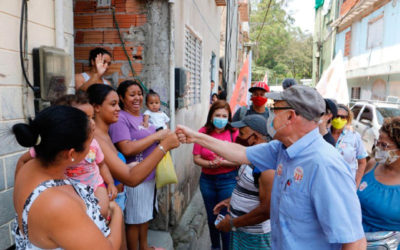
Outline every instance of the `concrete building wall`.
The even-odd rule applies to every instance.
[[[334,57],[334,53],[335,39],[336,31],[330,27],[331,22],[337,17],[338,11],[338,0],[330,0],[330,6],[327,12],[324,11],[324,7],[318,8],[315,13],[315,21],[313,39],[313,73],[312,78],[314,84],[317,84],[322,74],[329,66]]]
[[[214,0],[197,0],[193,1],[175,1],[175,67],[184,67],[185,53],[185,27],[189,27],[202,41],[202,49],[201,96],[201,102],[197,104],[180,109],[176,111],[176,124],[185,124],[193,129],[197,130],[205,124],[209,106],[211,73],[210,68],[210,63],[213,52],[219,59],[220,51],[220,18],[223,7],[217,7]],[[192,153],[193,145],[183,145],[177,149],[173,153],[176,170],[179,182],[172,190],[172,199],[173,213],[170,219],[171,225],[176,225],[183,213],[185,208],[190,201],[197,187],[200,174],[200,168],[194,165]],[[214,82],[218,82],[217,78]]]
[[[335,50],[336,54],[340,50],[345,52],[346,44],[350,44],[350,52],[345,58],[346,70],[348,80],[349,94],[351,96],[351,89],[359,86],[361,90],[360,97],[363,99],[377,99],[384,100],[386,96],[393,95],[398,97],[398,88],[399,83],[396,79],[400,72],[400,35],[397,31],[397,27],[392,24],[400,22],[400,5],[389,2],[384,5],[377,8],[369,14],[337,34]],[[379,20],[383,22],[381,30],[381,43],[377,46],[370,48],[368,46],[368,40],[370,24]],[[350,38],[345,36],[350,32],[351,34]],[[386,84],[377,84],[377,82],[383,82]]]
[[[339,51],[343,51],[341,52],[344,53],[345,45],[345,36],[347,32],[351,30],[350,26],[349,28],[347,28],[343,31],[339,33],[336,36],[335,49],[335,53],[336,55]]]
[[[385,100],[387,96],[395,96],[400,97],[400,74],[398,73],[388,75],[381,75],[366,77],[348,79],[349,97],[351,94],[351,89],[360,87],[360,99],[367,100],[371,99],[380,100]],[[378,89],[374,86],[374,83],[383,83],[385,87]]]
[[[0,249],[4,249],[10,247],[14,241],[10,231],[15,213],[12,199],[14,180],[14,174],[16,163],[20,155],[24,153],[26,149],[19,146],[15,140],[11,130],[12,125],[19,122],[25,122],[27,118],[34,116],[33,94],[31,90],[27,88],[22,75],[22,69],[20,65],[19,54],[19,31],[21,7],[22,0],[15,0],[13,1],[0,1],[0,28],[1,32],[0,41],[0,80],[0,139],[1,143],[0,150]],[[42,0],[40,1],[28,1],[28,62],[27,69],[29,81],[33,83],[32,62],[32,49],[43,45],[50,46],[55,46],[55,0]],[[64,1],[64,37],[65,45],[64,49],[69,53],[73,53],[72,10],[72,1]]]
[[[352,35],[351,58],[357,56],[371,52],[371,48],[367,48],[368,33],[368,27],[370,22],[377,18],[382,16],[384,25],[383,32],[383,37],[381,46],[372,49],[373,51],[381,50],[381,49],[389,47],[398,46],[400,43],[400,35],[397,31],[397,27],[392,24],[400,22],[400,7],[399,3],[394,6],[391,4],[387,4],[382,7],[376,10],[367,16],[363,18],[359,22],[355,22],[351,25]],[[342,36],[350,29],[348,28],[338,34],[338,36]],[[343,49],[342,44],[335,49]],[[381,58],[384,60],[390,60],[390,58]]]

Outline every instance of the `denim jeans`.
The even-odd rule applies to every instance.
[[[200,179],[200,189],[204,202],[207,214],[208,223],[211,241],[212,245],[212,249],[221,249],[220,243],[220,239],[222,239],[223,250],[228,250],[230,241],[229,237],[230,233],[221,232],[217,230],[214,223],[216,219],[217,215],[213,215],[213,210],[217,203],[230,197],[236,184],[237,170],[224,174],[210,175],[202,173]]]

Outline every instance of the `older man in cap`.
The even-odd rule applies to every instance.
[[[252,164],[261,171],[276,169],[271,198],[271,236],[273,249],[365,249],[366,243],[361,222],[361,209],[356,193],[355,181],[352,177],[350,167],[340,156],[336,149],[327,143],[320,134],[318,128],[318,121],[325,111],[325,101],[316,90],[307,86],[295,85],[282,92],[268,93],[267,97],[276,100],[267,124],[268,133],[276,140],[246,148],[237,144],[229,144],[196,132],[182,126],[178,126],[177,134],[182,142],[198,143],[230,161],[240,164]]]
[[[264,82],[256,82],[253,87],[250,88],[249,91],[251,94],[251,99],[252,103],[249,107],[245,106],[238,108],[234,115],[232,119],[233,122],[242,120],[245,116],[253,114],[261,115],[262,116],[266,119],[268,119],[269,113],[268,109],[266,105],[268,99],[265,97],[265,93],[269,92],[270,90],[268,85]]]
[[[230,214],[225,216],[225,218],[215,227],[219,230],[226,232],[231,231],[231,241],[230,250],[253,249],[271,249],[270,238],[270,234],[271,228],[269,219],[270,217],[270,202],[272,186],[275,170],[269,170],[265,171],[260,174],[253,175],[254,165],[243,164],[239,169],[238,174],[238,180],[235,188],[230,198],[218,203],[214,209],[215,214],[219,213],[220,209],[224,207],[229,207]],[[231,123],[232,127],[239,128],[239,135],[236,140],[236,142],[246,147],[271,141],[267,131],[267,120],[261,116],[252,114],[254,115],[245,116],[243,120]]]

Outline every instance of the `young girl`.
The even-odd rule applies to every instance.
[[[160,110],[160,98],[159,94],[154,91],[151,88],[149,92],[146,96],[146,105],[149,109],[144,112],[143,120],[143,124],[146,129],[149,125],[149,122],[156,127],[157,130],[162,129],[167,129],[168,127],[167,123],[171,120],[170,119],[164,112]]]
[[[99,199],[100,212],[104,218],[108,218],[108,212],[109,200],[114,200],[117,194],[117,190],[114,184],[112,176],[107,166],[104,162],[104,155],[97,141],[94,138],[91,143],[89,152],[83,160],[75,165],[67,167],[65,175],[74,180],[93,187],[95,196]],[[67,95],[60,98],[55,102],[55,105],[71,106],[81,110],[87,114],[91,122],[92,129],[94,129],[94,123],[93,119],[94,111],[92,105],[89,104],[86,94],[80,90],[76,95]],[[29,151],[22,155],[17,164],[15,177],[21,167],[30,160],[36,157],[36,153],[33,147]]]

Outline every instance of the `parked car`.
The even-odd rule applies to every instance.
[[[359,101],[355,102],[351,109],[354,114],[354,118],[352,124],[355,130],[360,134],[366,150],[371,157],[373,150],[375,144],[378,139],[379,135],[379,130],[381,127],[385,118],[390,117],[396,116],[400,116],[400,105],[395,103],[382,102],[376,101]]]

